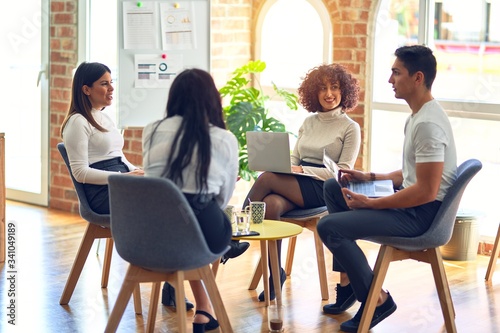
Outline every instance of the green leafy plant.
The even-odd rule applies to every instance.
[[[257,59],[256,61],[251,61],[233,72],[233,77],[219,90],[222,98],[229,97],[229,104],[223,108],[227,128],[236,136],[239,146],[239,176],[246,181],[257,178],[257,173],[248,169],[248,158],[246,136],[246,131],[286,132],[285,125],[277,119],[269,115],[269,111],[266,106],[266,102],[275,97],[271,97],[264,94],[257,75],[265,70],[266,63]],[[278,87],[272,82],[273,88],[277,96],[280,96],[291,110],[298,110],[298,99],[296,95]]]

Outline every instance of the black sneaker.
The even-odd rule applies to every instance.
[[[343,287],[339,284],[337,284],[336,291],[337,292],[336,297],[336,303],[332,304],[328,304],[323,307],[323,312],[327,314],[335,314],[333,315],[339,314],[345,311],[349,308],[356,302],[356,298],[352,288],[350,284]]]
[[[374,313],[373,317],[370,324],[370,329],[392,314],[398,308],[393,299],[388,292],[388,297],[386,301],[381,305],[376,307]],[[357,332],[360,323],[364,308],[365,303],[362,304],[355,316],[351,319],[341,324],[340,327],[341,331],[348,332]]]

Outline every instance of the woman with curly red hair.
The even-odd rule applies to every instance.
[[[325,153],[340,169],[353,169],[358,154],[361,142],[360,125],[346,115],[357,106],[359,95],[359,82],[344,66],[337,64],[324,64],[311,69],[306,75],[298,90],[300,104],[313,115],[306,118],[299,130],[298,138],[291,157],[292,171],[313,175],[316,177],[306,177],[269,172],[263,172],[255,182],[248,194],[247,198],[251,201],[264,201],[266,205],[265,219],[280,220],[282,215],[291,210],[298,208],[304,209],[325,206],[323,195],[323,184],[326,179],[337,178],[336,174],[324,166],[323,159]],[[280,280],[282,286],[286,278],[285,271],[280,267]],[[270,296],[271,300],[275,298],[271,275],[270,280]],[[281,241],[278,241],[278,258],[281,266]],[[259,295],[259,301],[264,301],[264,292]]]

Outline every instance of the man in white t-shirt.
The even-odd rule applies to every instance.
[[[429,227],[447,191],[456,179],[456,150],[451,125],[443,109],[431,94],[431,87],[436,75],[436,59],[429,48],[419,45],[399,47],[395,52],[395,59],[389,81],[393,88],[396,98],[405,100],[412,111],[405,124],[405,133],[402,169],[388,173],[377,173],[352,170],[341,170],[343,176],[340,182],[355,180],[391,179],[398,190],[392,195],[380,198],[369,198],[344,188],[334,179],[326,181],[324,185],[325,200],[330,214],[319,221],[317,229],[323,242],[334,255],[334,270],[340,272],[340,282],[337,286],[337,303],[325,305],[323,311],[328,314],[340,314],[353,305],[357,300],[362,303],[356,315],[351,319],[341,324],[341,331],[352,332],[357,331],[373,277],[373,272],[364,254],[355,241],[372,236],[394,236],[413,237],[423,234]],[[376,325],[396,310],[396,305],[389,293],[381,290],[370,328]]]

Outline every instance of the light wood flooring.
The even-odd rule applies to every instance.
[[[59,299],[80,242],[86,223],[78,215],[7,201],[6,222],[16,221],[17,246],[16,327],[8,324],[9,289],[8,268],[0,263],[0,332],[103,332],[120,287],[127,264],[114,252],[108,288],[100,289],[100,278],[104,246],[102,240],[98,251],[96,241],[68,306],[59,306]],[[391,263],[384,287],[389,290],[398,306],[398,310],[371,331],[385,333],[444,332],[442,316],[429,265],[410,261]],[[342,315],[334,316],[322,314],[321,307],[329,302],[321,300],[318,282],[312,234],[306,230],[298,238],[293,271],[283,288],[286,311],[285,332],[337,332],[341,322],[349,319],[357,310],[358,304]],[[456,311],[456,323],[458,332],[500,332],[500,266],[495,274],[491,284],[485,284],[484,277],[489,257],[478,256],[476,261],[446,261],[445,266]],[[244,255],[221,266],[216,279],[235,333],[267,332],[265,305],[257,301],[257,296],[262,289],[262,282],[256,291],[249,291],[248,286],[255,267],[259,259],[259,247],[257,242],[252,242],[250,248]],[[143,316],[134,315],[132,300],[125,311],[118,332],[144,332],[148,310],[150,288],[146,283],[142,288]],[[177,332],[175,325],[175,313],[172,309],[159,305],[155,332]],[[335,301],[335,286],[338,281],[338,274],[331,272],[331,255],[326,250],[330,303]],[[373,264],[378,250],[378,245],[363,242],[362,247]],[[193,299],[188,284],[186,290],[188,298]],[[187,319],[191,322],[193,311],[189,311]]]

